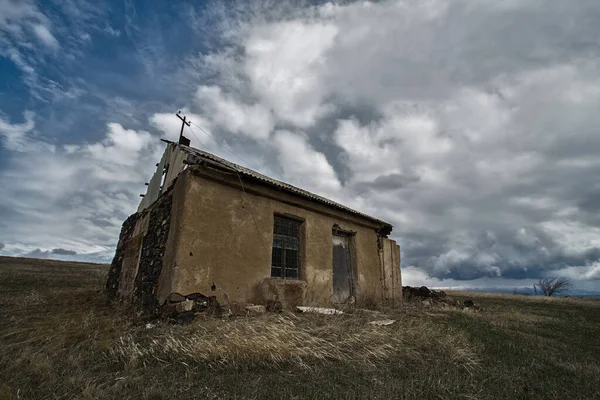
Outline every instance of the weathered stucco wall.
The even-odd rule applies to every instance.
[[[383,301],[387,303],[397,303],[402,301],[402,284],[400,268],[400,248],[395,241],[384,237],[381,242],[381,255],[382,275]]]
[[[241,190],[239,176],[202,167],[192,167],[183,172],[176,181],[171,223],[175,228],[169,235],[164,264],[158,286],[158,300],[161,304],[171,292],[184,294],[198,292],[208,296],[215,295],[218,301],[263,304],[277,295],[290,306],[297,303],[330,305],[333,293],[332,280],[332,228],[337,224],[343,231],[352,231],[351,244],[352,264],[355,268],[355,295],[357,303],[369,301],[379,302],[385,299],[402,299],[397,295],[397,288],[384,292],[384,281],[394,285],[399,281],[399,250],[393,241],[383,239],[383,251],[376,232],[377,224],[356,216],[256,183],[244,180],[245,193]],[[303,218],[301,233],[300,264],[300,280],[287,282],[270,277],[274,213]],[[386,254],[385,245],[390,250],[391,258]],[[395,265],[397,272],[395,276],[391,271]],[[386,279],[385,271],[393,275]],[[386,269],[381,263],[387,259]]]

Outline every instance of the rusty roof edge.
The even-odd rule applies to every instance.
[[[282,189],[290,193],[301,196],[364,218],[382,225],[381,229],[382,233],[387,234],[391,233],[393,226],[387,222],[358,211],[348,207],[329,199],[292,185],[267,176],[258,172],[231,162],[215,155],[192,147],[176,143],[171,141],[163,140],[164,142],[176,145],[184,151],[191,155],[214,162],[218,163],[236,172],[269,185]],[[188,160],[188,163],[194,161]]]

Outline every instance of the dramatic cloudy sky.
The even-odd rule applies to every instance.
[[[534,279],[556,273],[574,278],[579,288],[600,290],[600,4],[595,0],[407,0],[347,3],[253,2],[126,2],[0,0],[0,254],[110,261],[123,219],[134,210],[164,146],[159,137],[176,138],[179,122],[173,113],[182,109],[196,125],[189,134],[194,145],[334,199],[391,222],[402,251],[405,283],[444,286],[529,286]],[[197,126],[212,134],[216,141],[204,134]]]

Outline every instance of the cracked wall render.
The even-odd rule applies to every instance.
[[[273,218],[275,213],[292,215],[304,220],[300,252],[301,260],[300,279],[307,283],[300,300],[305,304],[330,304],[332,296],[332,230],[335,223],[344,230],[356,232],[353,238],[354,265],[356,269],[355,293],[357,302],[366,299],[401,299],[388,292],[384,298],[382,268],[378,246],[376,230],[378,226],[359,217],[246,180],[244,181],[245,193],[240,189],[238,176],[213,170],[206,167],[195,167],[187,170],[179,176],[182,186],[179,230],[173,241],[171,266],[163,270],[158,290],[158,300],[161,304],[171,292],[185,293],[199,292],[208,295],[217,295],[218,301],[264,304],[275,291],[265,294],[263,281],[270,277]],[[294,294],[293,304],[298,302],[298,289],[287,291]],[[399,273],[399,251],[398,258],[393,260]]]

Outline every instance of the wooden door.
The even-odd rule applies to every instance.
[[[335,234],[334,233],[332,238],[333,248],[333,304],[345,303],[352,294],[351,268],[349,242],[349,237]]]

